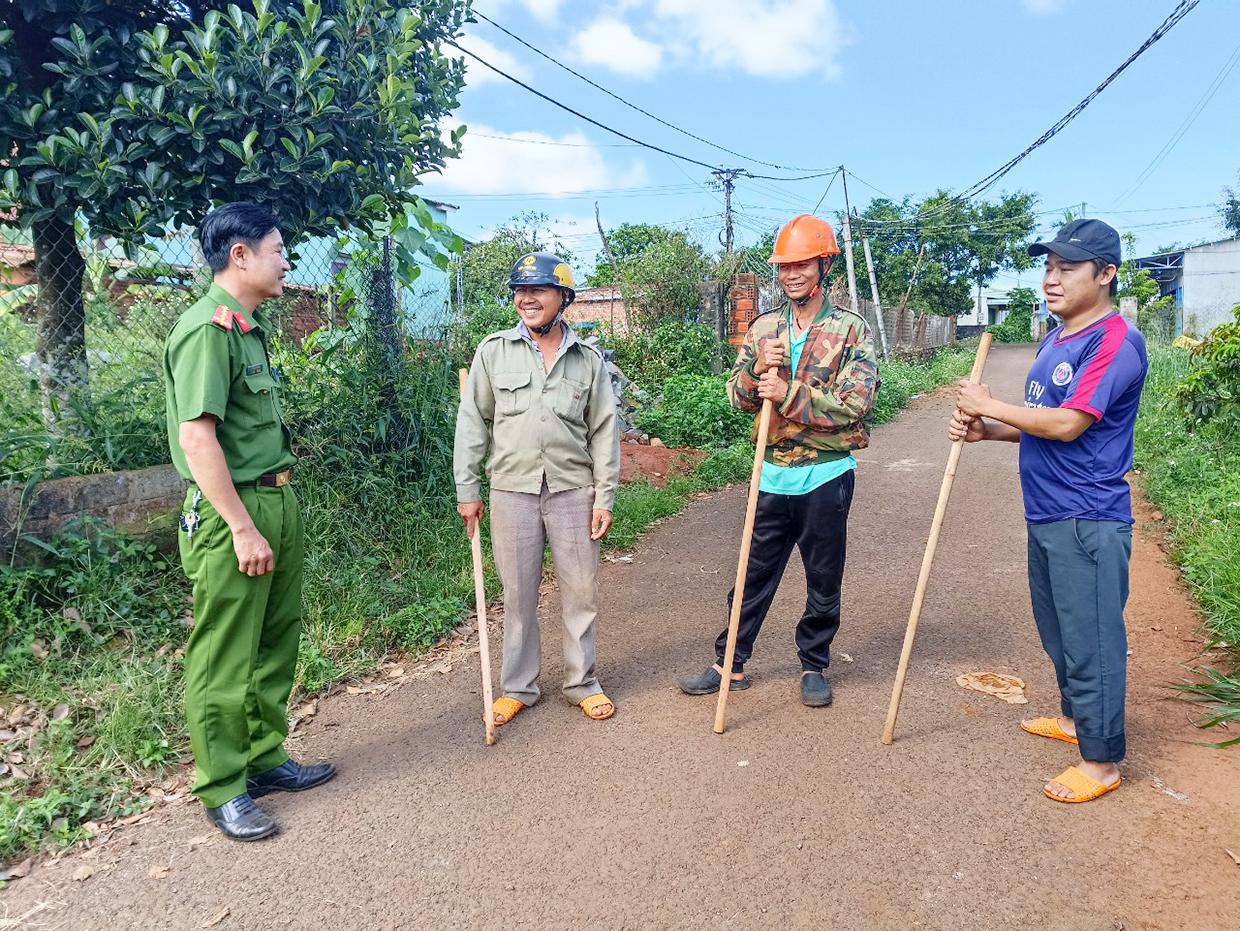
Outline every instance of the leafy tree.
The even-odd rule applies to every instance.
[[[668,230],[665,238],[655,240],[639,252],[629,257],[621,267],[620,283],[629,320],[639,326],[649,327],[665,320],[689,321],[699,304],[699,285],[711,274],[711,264],[701,247],[683,232]]]
[[[445,140],[437,123],[455,108],[464,73],[461,61],[441,53],[442,42],[458,34],[467,11],[467,0],[248,0],[246,9],[220,0],[19,0],[0,8],[0,151],[10,155],[0,167],[0,210],[15,211],[18,224],[32,232],[39,283],[37,351],[47,424],[54,428],[61,402],[88,384],[82,299],[84,263],[77,224],[83,220],[91,238],[112,236],[130,248],[174,224],[195,224],[214,203],[251,198],[274,206],[291,240],[304,233],[330,234],[350,225],[392,237],[398,260],[417,252],[431,233],[429,212],[417,209],[417,178],[457,154],[460,132]]]
[[[1240,191],[1226,186],[1224,190],[1224,202],[1218,209],[1224,225],[1234,236],[1240,236]]]
[[[917,255],[923,244],[926,248],[909,305],[926,312],[945,315],[961,312],[972,303],[972,289],[981,287],[1001,270],[1029,268],[1032,264],[1023,247],[1035,225],[1032,210],[1036,196],[1023,193],[1005,195],[996,202],[961,202],[943,190],[917,203],[880,198],[871,202],[857,220],[853,255],[858,269],[858,289],[862,295],[870,295],[864,256],[859,241],[862,230],[869,237],[881,296],[890,304],[903,297],[917,263]],[[833,279],[845,274],[845,262],[836,262],[829,277]]]
[[[1170,339],[1175,322],[1175,295],[1161,296],[1161,287],[1147,269],[1136,267],[1133,258],[1136,254],[1135,234],[1127,233],[1122,236],[1125,252],[1131,258],[1122,262],[1117,272],[1117,287],[1116,301],[1129,297],[1135,298],[1137,303],[1137,325],[1146,335],[1162,340]]]
[[[987,328],[997,342],[1010,343],[1022,343],[1031,341],[1033,308],[1038,298],[1033,288],[1018,287],[1012,289],[1008,295],[1008,310],[1003,322]]]
[[[625,223],[607,234],[608,244],[617,263],[623,264],[627,260],[635,257],[651,246],[668,241],[672,231],[658,225]],[[612,266],[605,251],[600,250],[595,259],[595,269],[586,279],[589,287],[604,287],[616,284],[616,271]]]

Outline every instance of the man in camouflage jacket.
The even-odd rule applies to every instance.
[[[845,558],[846,524],[854,488],[855,462],[851,451],[869,446],[868,422],[880,383],[871,333],[861,316],[830,304],[821,283],[837,250],[833,230],[820,219],[804,215],[793,220],[781,232],[770,262],[779,266],[779,279],[790,303],[756,317],[748,331],[727,385],[730,402],[738,409],[757,413],[766,398],[774,405],[760,485],[730,689],[746,689],[751,682],[743,672],[794,546],[801,552],[807,580],[807,600],[796,630],[803,702],[810,706],[829,706],[833,696],[825,671],[830,661],[830,645],[840,625],[840,594]],[[701,674],[678,683],[687,694],[709,694],[721,687],[727,634],[726,627],[715,643],[716,663]],[[728,594],[729,613],[734,592]]]

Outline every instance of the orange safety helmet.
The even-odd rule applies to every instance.
[[[840,253],[834,230],[826,221],[809,214],[802,214],[795,217],[782,227],[776,239],[773,251],[767,262],[774,265],[799,262],[814,258],[827,258]]]

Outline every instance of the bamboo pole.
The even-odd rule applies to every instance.
[[[755,517],[759,484],[773,407],[772,401],[765,399],[759,417],[754,462],[752,470],[729,621],[722,676],[713,729],[716,734],[724,734],[727,697],[730,691],[731,671],[734,659]]]
[[[475,522],[471,533],[468,525],[465,530],[470,539],[475,591],[476,611],[478,622],[479,648],[485,729],[485,742],[488,746],[496,744],[496,731],[494,719],[492,682],[489,647],[489,634],[486,607],[486,596],[479,520]],[[458,372],[461,395],[464,399],[468,372],[463,368]]]
[[[964,441],[957,440],[952,443],[913,599],[895,681],[882,737],[882,743],[889,746],[892,742],[905,679],[940,532],[955,476]],[[988,332],[981,337],[969,379],[970,383],[979,383],[993,337]]]

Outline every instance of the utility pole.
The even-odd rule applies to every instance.
[[[713,172],[714,176],[723,187],[724,195],[724,238],[725,253],[730,260],[733,253],[734,237],[733,233],[732,202],[732,193],[735,180],[738,176],[744,173],[742,169],[720,169]]]
[[[888,346],[876,277],[869,240],[862,229],[862,245],[867,266],[868,274],[875,311],[875,316],[880,338],[882,358],[886,358],[888,354]]]
[[[845,202],[844,222],[843,226],[845,243],[845,253],[847,274],[849,289],[851,310],[855,313],[859,313],[853,252],[853,243],[851,234],[850,217],[851,209],[849,201],[847,186],[847,174],[846,170],[841,170]]]

